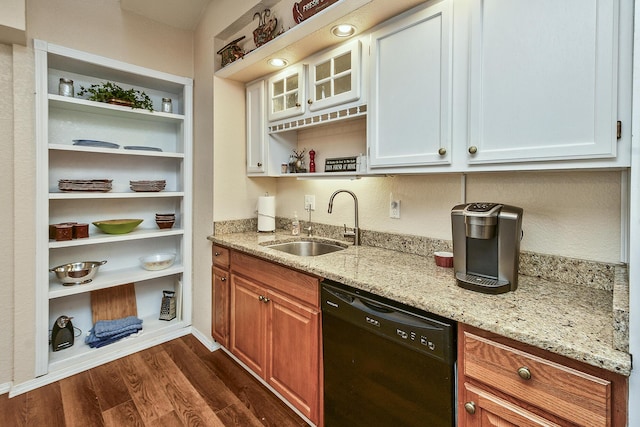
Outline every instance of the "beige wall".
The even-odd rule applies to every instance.
[[[2,165],[0,169],[0,223],[4,224],[5,230],[14,230],[14,208],[13,197],[14,175],[13,160],[14,156],[13,133],[13,120],[14,116],[13,105],[13,50],[11,46],[0,44],[0,161]],[[13,284],[14,233],[5,233],[3,256],[0,259],[0,273],[4,279],[0,282],[0,301],[9,302],[9,307],[13,306],[14,293]],[[12,377],[13,351],[0,351],[0,384],[10,381]],[[3,334],[3,339],[7,335],[5,341],[9,348],[13,349],[13,310],[0,310],[0,324],[6,325]]]
[[[172,28],[135,14],[121,10],[119,0],[29,0],[27,4],[28,37],[40,39],[67,47],[101,55],[157,70],[188,77],[193,77],[193,32]]]
[[[522,250],[607,262],[620,262],[620,210],[621,172],[545,172],[470,174],[466,176],[466,201],[496,201],[524,208]],[[360,227],[365,229],[423,236],[451,240],[450,210],[454,205],[463,201],[462,175],[456,174],[364,178],[359,180],[301,181],[284,177],[279,180],[276,195],[278,216],[292,217],[295,210],[302,219],[308,218],[304,208],[304,194],[316,195],[316,211],[311,213],[313,222],[353,226],[353,201],[348,195],[340,194],[335,198],[333,214],[327,214],[328,200],[333,191],[343,188],[351,190],[358,196]],[[401,219],[389,219],[390,192],[401,201]]]

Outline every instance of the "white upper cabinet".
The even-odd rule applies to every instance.
[[[266,136],[265,105],[265,84],[263,80],[259,80],[246,86],[246,132],[247,144],[246,159],[247,175],[264,175],[267,171],[265,138]]]
[[[306,92],[304,66],[300,64],[289,67],[268,79],[268,118],[270,122],[301,115],[305,113],[306,103],[304,101],[306,97]]]
[[[360,99],[360,81],[361,45],[360,40],[355,40],[334,50],[310,59],[309,68],[309,92],[307,102],[311,112]]]
[[[616,122],[620,119],[618,113],[618,84],[619,2],[615,0],[479,0],[471,2],[469,45],[469,124],[466,159],[470,164],[614,158],[617,154]]]
[[[402,15],[371,34],[370,82],[370,97],[368,117],[369,166],[374,173],[390,168],[401,171],[406,167],[416,167],[451,163],[451,86],[452,82],[451,51],[451,1],[443,1],[432,6],[407,14]]]

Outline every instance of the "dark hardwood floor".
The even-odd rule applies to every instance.
[[[55,427],[132,426],[170,427],[175,426],[274,426],[281,427],[306,425],[306,423],[222,351],[209,352],[194,336],[188,335],[95,368],[9,399],[7,394],[0,396],[0,426],[51,426]]]

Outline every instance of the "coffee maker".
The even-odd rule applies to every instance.
[[[517,290],[518,270],[520,241],[522,236],[522,221],[523,209],[498,203],[476,202],[454,206],[451,212],[455,277],[459,286],[467,289],[490,294],[497,294]]]

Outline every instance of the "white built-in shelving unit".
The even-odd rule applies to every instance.
[[[36,375],[53,374],[57,377],[66,376],[187,333],[191,324],[192,156],[192,80],[103,57],[36,40],[37,212],[35,265],[36,273]],[[134,283],[138,316],[143,319],[143,332],[101,348],[93,349],[84,344],[84,337],[92,326],[91,291]],[[144,92],[152,99],[154,112],[91,101],[77,97],[80,87],[108,81]],[[91,283],[63,286],[48,270],[52,267],[70,262],[107,260]],[[54,321],[60,315],[73,316],[73,325],[82,332],[71,348],[52,352],[48,337]],[[107,192],[60,192],[57,184],[59,179],[112,179],[112,190]],[[62,222],[89,223],[89,238],[61,241],[49,240],[48,225]],[[106,234],[90,224],[95,221],[120,218],[139,218],[144,220],[133,232],[125,234]],[[176,261],[169,269],[149,271],[141,267],[139,257],[159,252],[176,252]],[[178,316],[172,321],[158,320],[163,290],[175,290]],[[130,189],[130,180],[166,180],[166,189],[159,192],[135,192]],[[155,213],[175,213],[177,223],[170,229],[159,229],[155,222]],[[117,143],[119,148],[86,147],[72,144],[76,138]],[[59,78],[73,79],[76,97],[59,96],[58,89]],[[161,112],[162,98],[172,98],[173,113]],[[155,147],[163,151],[123,149],[125,146]]]

